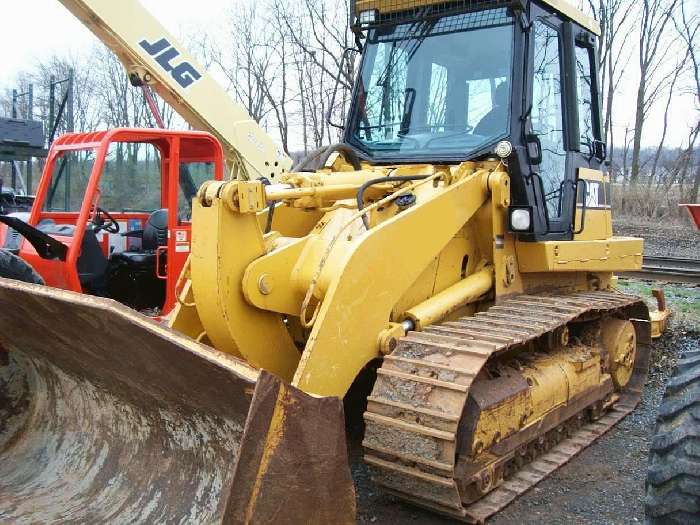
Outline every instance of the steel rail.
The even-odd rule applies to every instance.
[[[669,257],[663,256],[644,256],[642,269],[637,271],[627,272],[621,273],[621,276],[635,278],[658,281],[676,282],[694,284],[700,284],[700,260],[696,259]]]

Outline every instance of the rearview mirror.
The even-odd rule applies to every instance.
[[[341,81],[341,77],[352,53],[359,53],[358,49],[353,47],[349,47],[344,50],[338,68],[338,72],[336,76],[329,106],[326,115],[326,122],[331,126],[340,129],[344,129],[344,123],[338,124],[332,120],[336,97],[339,85]],[[353,89],[351,85],[349,89]]]
[[[531,165],[538,165],[542,163],[542,147],[541,142],[538,135],[534,133],[529,133],[525,135],[525,140],[528,159]]]

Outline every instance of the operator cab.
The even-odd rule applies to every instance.
[[[106,132],[81,135],[69,135],[59,138],[52,147],[29,222],[40,233],[59,243],[55,253],[39,253],[30,241],[22,244],[20,255],[40,273],[48,285],[112,298],[135,309],[154,315],[166,314],[174,304],[175,283],[190,251],[192,200],[202,182],[222,178],[223,166],[221,147],[213,137],[205,133],[150,130],[119,129]],[[61,244],[67,248],[61,257]]]
[[[497,144],[512,181],[511,230],[523,241],[570,240],[585,233],[590,238],[609,237],[609,182],[600,169],[605,159],[605,145],[602,141],[596,48],[597,24],[564,2],[517,0],[379,2],[371,0],[356,0],[351,7],[355,17],[353,27],[362,56],[344,140],[358,155],[374,164],[422,163],[445,164],[496,158]]]

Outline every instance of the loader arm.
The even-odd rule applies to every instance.
[[[159,21],[142,6],[138,0],[60,0],[62,4],[115,53],[126,69],[132,83],[136,85],[148,84],[182,116],[194,128],[210,132],[221,141],[233,177],[244,179],[266,177],[272,179],[290,169],[291,161],[241,105],[237,104],[230,96],[162,25]]]
[[[189,277],[192,291],[174,311],[170,326],[197,339],[205,335],[215,348],[243,359],[255,367],[271,371],[301,390],[314,395],[343,397],[364,365],[381,354],[379,341],[392,331],[407,315],[393,314],[400,299],[453,238],[491,198],[491,185],[508,177],[503,173],[465,166],[452,172],[422,166],[412,171],[417,181],[396,191],[387,203],[404,191],[416,197],[416,204],[363,231],[360,213],[330,206],[331,202],[346,199],[379,184],[378,171],[337,174],[306,180],[303,175],[292,174],[284,179],[285,185],[264,186],[261,182],[207,183],[193,203],[193,220],[197,227],[193,232]],[[311,195],[320,200],[321,208],[333,208],[306,237],[289,237],[277,248],[266,245],[256,214],[264,211],[268,202],[283,201],[288,207],[307,209]],[[476,300],[493,289],[492,266],[488,263],[477,287],[467,280],[468,294]],[[310,330],[300,355],[287,327],[297,319]],[[386,253],[392,253],[392,264],[384,264]],[[474,255],[473,259],[490,259],[490,254]],[[313,297],[312,306],[304,299]]]
[[[595,62],[597,26],[561,0],[465,2],[371,0],[351,2],[353,28],[364,48],[344,141],[318,172],[283,173],[290,165],[268,138],[136,0],[60,0],[118,55],[135,83],[149,83],[194,125],[212,131],[223,141],[238,180],[203,182],[192,202],[191,251],[176,286],[179,300],[163,326],[111,301],[0,279],[0,401],[0,441],[0,522],[27,521],[342,524],[355,522],[355,499],[347,453],[343,407],[362,414],[364,460],[375,482],[400,499],[470,523],[482,523],[607,431],[638,404],[650,361],[648,308],[641,299],[617,293],[612,272],[640,267],[642,240],[613,237],[602,151],[580,152],[576,100],[554,98],[557,108],[535,97],[537,90],[577,94],[579,47],[588,54],[591,107],[596,104]],[[539,144],[534,156],[523,130],[550,130],[549,118],[534,127],[536,112],[565,121],[561,144]],[[471,119],[469,108],[481,107],[483,97],[493,104],[486,116]],[[543,180],[550,180],[560,202],[550,202]],[[538,72],[539,52],[553,68]]]

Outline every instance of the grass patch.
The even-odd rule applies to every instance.
[[[667,302],[672,311],[671,321],[674,327],[690,331],[700,331],[700,287],[689,285],[653,283],[630,279],[619,279],[617,287],[621,292],[643,297],[652,309],[656,309],[656,302],[651,293],[652,288],[663,288]]]

